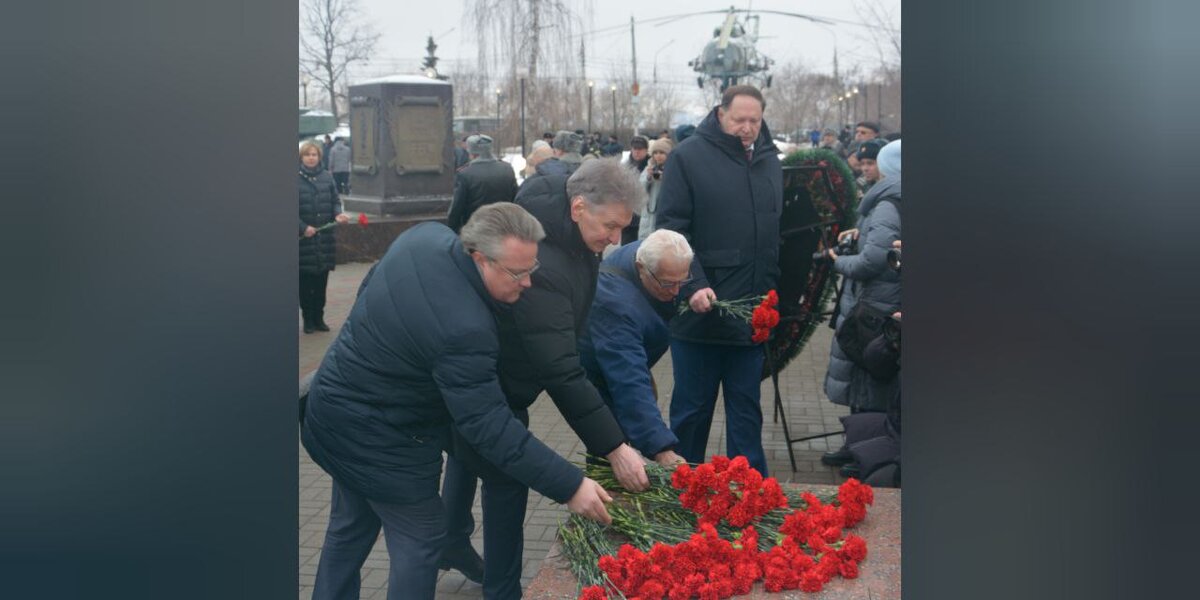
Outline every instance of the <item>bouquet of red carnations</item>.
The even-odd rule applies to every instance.
[[[788,493],[772,478],[764,478],[741,457],[729,458],[717,456],[711,462],[693,467],[683,464],[672,473],[654,464],[646,466],[652,482],[650,491],[621,497],[609,507],[613,522],[609,529],[573,515],[559,530],[565,553],[580,582],[582,600],[598,600],[623,598],[684,600],[690,598],[715,599],[747,594],[760,579],[768,592],[797,589],[816,593],[835,576],[851,579],[858,577],[858,564],[868,555],[864,539],[844,532],[862,520],[874,498],[872,489],[852,478],[842,485],[835,496],[822,499],[810,492]],[[589,466],[589,475],[603,484],[616,481],[609,468]],[[614,551],[609,531],[631,540]]]
[[[750,324],[753,330],[752,341],[758,343],[765,341],[769,338],[771,330],[780,322],[780,316],[778,310],[778,296],[776,290],[770,290],[764,295],[732,300],[711,300],[712,308],[724,316],[729,316],[745,321]],[[686,302],[681,302],[678,308],[679,314],[683,314],[691,310],[690,305]]]

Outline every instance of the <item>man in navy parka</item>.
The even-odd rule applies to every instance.
[[[361,567],[383,527],[390,559],[388,598],[433,598],[446,527],[438,483],[452,423],[464,439],[508,475],[582,515],[605,523],[610,520],[602,504],[610,498],[601,487],[533,436],[513,414],[500,387],[496,367],[499,345],[494,308],[517,301],[537,264],[537,242],[546,235],[538,221],[516,204],[498,203],[479,208],[463,228],[460,238],[442,224],[422,223],[401,234],[367,276],[345,324],[314,377],[302,421],[301,440],[315,462],[333,477],[330,520],[315,581],[314,600],[358,598]]]

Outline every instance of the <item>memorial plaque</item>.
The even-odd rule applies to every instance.
[[[431,218],[445,216],[453,191],[453,154],[452,121],[453,113],[452,86],[444,81],[413,75],[400,75],[371,80],[350,86],[351,145],[352,149],[351,193],[342,199],[347,210],[383,216],[427,216]]]

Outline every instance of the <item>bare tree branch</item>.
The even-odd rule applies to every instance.
[[[357,23],[360,11],[357,0],[302,0],[300,24],[301,57],[299,65],[301,73],[310,77],[327,92],[330,110],[337,119],[340,115],[338,99],[344,97],[342,90],[348,85],[344,80],[348,65],[369,61],[381,34],[374,32],[370,25]]]

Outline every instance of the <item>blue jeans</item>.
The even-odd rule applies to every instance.
[[[411,504],[391,504],[368,499],[343,486],[334,479],[329,523],[320,559],[312,599],[317,600],[359,600],[361,586],[360,571],[382,528],[389,556],[388,600],[413,599],[433,599],[435,595],[438,563],[446,535],[444,509],[441,501],[437,496]]]
[[[528,487],[508,477],[483,477],[482,496],[484,542],[484,568],[483,597],[487,600],[507,600],[520,598],[523,549],[523,526],[528,495]],[[442,491],[442,498],[446,508],[448,537],[446,547],[452,548],[469,543],[475,524],[471,511],[478,477],[460,461],[451,456],[447,458]]]
[[[764,476],[768,476],[762,441],[761,377],[764,355],[761,346],[737,346],[693,343],[672,339],[670,343],[675,385],[669,409],[671,430],[679,440],[676,451],[688,461],[698,463],[706,461],[706,447],[719,387],[723,389],[726,423],[727,452],[730,457],[741,455],[746,457],[750,465]]]

